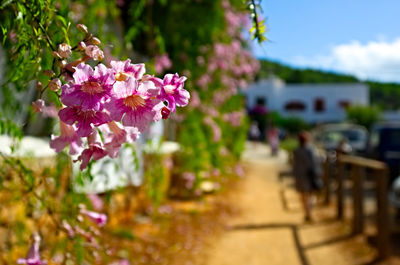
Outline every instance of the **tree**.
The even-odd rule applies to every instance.
[[[357,124],[365,126],[368,129],[375,123],[379,121],[381,118],[381,110],[374,106],[353,105],[346,109],[347,114],[347,118],[348,120]]]

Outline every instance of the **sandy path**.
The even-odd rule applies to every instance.
[[[235,202],[240,210],[240,214],[228,222],[226,232],[212,243],[207,255],[208,257],[207,265],[233,265],[294,264],[364,264],[372,259],[376,254],[375,250],[369,247],[362,236],[349,238],[349,224],[338,222],[333,219],[334,213],[332,207],[317,207],[314,212],[314,222],[310,224],[303,224],[303,216],[297,194],[290,185],[292,181],[290,178],[279,181],[278,175],[280,170],[285,166],[285,154],[281,153],[278,158],[271,158],[266,146],[256,146],[250,145],[244,155],[246,176],[235,198]],[[284,200],[288,207],[284,207]]]

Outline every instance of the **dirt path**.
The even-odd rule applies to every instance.
[[[292,178],[279,179],[279,172],[285,165],[285,154],[281,153],[278,158],[270,158],[268,147],[260,145],[255,146],[250,145],[244,155],[246,177],[235,199],[237,205],[240,210],[240,214],[228,222],[226,232],[212,243],[207,255],[208,257],[207,265],[227,265],[300,264],[304,265],[309,264],[364,264],[372,260],[376,254],[375,250],[369,246],[363,236],[349,237],[350,228],[348,223],[334,221],[334,211],[332,207],[321,206],[316,208],[313,214],[314,221],[310,224],[304,224],[302,213],[297,195],[291,186]]]

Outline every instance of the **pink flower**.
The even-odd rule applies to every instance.
[[[164,76],[162,87],[161,90],[160,99],[164,101],[164,100],[168,102],[168,108],[174,113],[176,105],[180,107],[186,106],[189,102],[190,96],[189,92],[183,88],[184,83],[187,78],[183,76],[181,77],[177,74],[168,74]]]
[[[167,54],[163,54],[163,55],[155,57],[155,69],[157,73],[162,73],[164,69],[167,69],[171,68],[172,64],[172,63]]]
[[[58,45],[58,54],[63,58],[68,58],[72,53],[71,46],[65,43],[63,43]]]
[[[85,209],[81,209],[80,212],[82,214],[89,218],[89,220],[90,220],[95,223],[100,227],[104,226],[106,224],[107,220],[107,215],[91,211],[89,211]]]
[[[220,176],[221,173],[219,169],[217,168],[213,168],[211,174],[214,176]]]
[[[93,158],[93,160],[98,160],[102,158],[107,155],[107,152],[102,147],[100,142],[100,138],[96,130],[94,130],[87,138],[88,144],[88,148],[85,149],[78,158],[79,159],[76,160],[81,161],[80,169],[82,170],[86,168],[90,160]]]
[[[194,183],[196,179],[196,177],[194,173],[190,172],[184,172],[182,176],[182,178],[186,181],[185,186],[188,190],[189,189],[193,188]]]
[[[65,122],[67,124],[72,125],[76,123],[77,131],[78,136],[83,137],[89,136],[92,132],[92,125],[97,126],[107,123],[111,121],[110,116],[104,112],[91,110],[83,111],[81,107],[76,106],[74,107],[67,107],[60,110],[58,115],[61,121]]]
[[[221,130],[217,123],[209,116],[207,117],[205,117],[203,121],[205,124],[211,127],[213,135],[213,142],[217,142],[220,141],[222,132],[221,131]]]
[[[62,222],[62,226],[66,231],[69,237],[72,238],[75,236],[75,232],[73,228],[67,221],[63,220]]]
[[[102,109],[102,103],[111,96],[111,92],[115,79],[113,73],[102,64],[97,65],[94,70],[88,65],[81,63],[75,69],[75,73],[73,74],[74,82],[64,85],[62,89],[61,99],[62,103],[68,106],[80,106],[83,111],[90,110],[95,110],[97,111]]]
[[[45,107],[45,102],[41,99],[37,99],[39,100],[34,101],[31,106],[32,106],[32,108],[35,113],[39,113],[42,112],[44,107]]]
[[[49,105],[51,106],[46,106],[43,108],[42,115],[45,117],[49,117],[53,118],[57,117],[57,108],[53,105]]]
[[[243,116],[244,116],[244,113],[240,111],[236,111],[229,113],[225,113],[223,116],[224,121],[228,122],[229,123],[234,127],[238,127],[241,125]]]
[[[103,209],[104,205],[104,203],[102,199],[99,195],[92,193],[88,194],[87,195],[87,196],[90,201],[92,205],[95,210],[100,211]]]
[[[243,178],[245,176],[245,172],[243,168],[240,164],[236,164],[234,170],[235,174],[240,177]]]
[[[57,152],[61,151],[65,148],[68,143],[70,147],[69,154],[73,155],[77,154],[80,150],[83,144],[80,137],[78,136],[74,127],[66,124],[64,122],[60,121],[60,128],[61,134],[60,136],[56,136],[52,135],[51,137],[50,146],[52,148]]]
[[[129,77],[133,77],[136,79],[141,79],[143,76],[145,72],[145,65],[143,64],[131,64],[130,58],[125,61],[111,61],[110,63],[115,75],[115,79],[118,81],[126,81]]]
[[[190,98],[192,98],[190,102],[190,106],[194,108],[198,107],[198,105],[199,107],[201,103],[200,98],[197,92],[195,91],[192,92],[192,97]]]
[[[104,54],[103,52],[98,46],[94,45],[89,45],[85,47],[84,46],[85,52],[85,54],[91,58],[95,60],[100,61],[104,59]]]
[[[205,61],[204,57],[200,56],[197,56],[196,59],[197,62],[200,66],[204,65]]]
[[[122,128],[121,128],[119,124],[113,121],[112,121],[107,124],[108,125],[103,125],[99,127],[99,128],[103,134],[104,141],[104,145],[105,149],[110,157],[113,158],[117,157],[122,144],[128,141],[128,138],[133,136],[132,134],[128,134],[126,130]]]
[[[27,258],[21,258],[17,260],[17,264],[37,265],[40,265],[47,264],[47,262],[40,259],[40,255],[39,251],[40,243],[41,239],[39,235],[36,234],[32,236],[33,238],[33,242],[30,248],[26,257]]]
[[[207,88],[208,84],[212,82],[211,78],[209,74],[205,74],[201,76],[196,82],[196,84],[202,88],[203,90]]]
[[[133,78],[128,78],[127,82],[116,82],[111,100],[106,105],[106,109],[110,112],[111,118],[115,121],[122,121],[123,126],[129,126],[136,127],[140,131],[146,130],[150,122],[161,120],[161,109],[164,105],[156,97],[159,91],[152,82],[140,83]]]

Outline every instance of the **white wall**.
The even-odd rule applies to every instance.
[[[361,83],[345,84],[285,84],[277,79],[270,78],[253,84],[248,89],[242,92],[247,96],[249,108],[255,105],[257,97],[265,97],[267,102],[266,107],[270,110],[278,111],[281,115],[288,116],[297,116],[302,118],[307,121],[312,123],[341,121],[345,119],[345,109],[339,105],[339,101],[348,101],[352,104],[369,105],[369,90],[367,85]],[[298,101],[303,102],[306,106],[305,111],[289,111],[285,110],[285,105],[291,101]],[[314,103],[317,98],[322,98],[325,102],[325,110],[321,112],[314,111]]]

